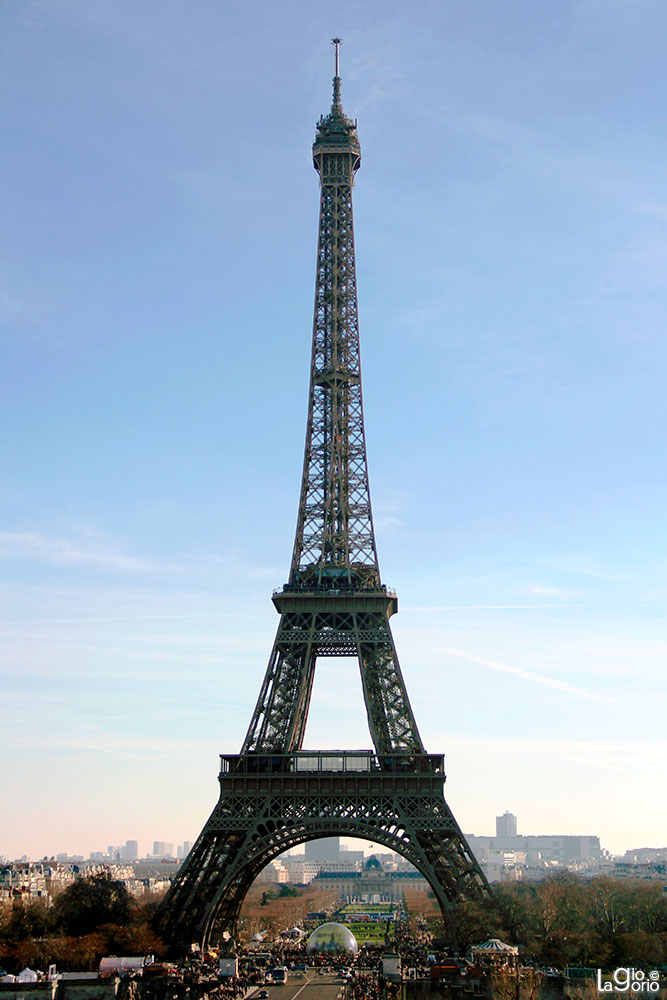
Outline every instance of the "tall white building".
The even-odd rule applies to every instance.
[[[121,849],[121,854],[122,860],[129,861],[134,861],[138,860],[138,842],[135,840],[128,840],[125,845],[125,847]]]
[[[173,857],[174,852],[173,843],[155,841],[153,845],[153,857]]]
[[[496,817],[496,838],[508,838],[517,836],[517,819],[515,815],[507,811],[501,816]]]
[[[315,862],[307,861],[302,858],[293,859],[288,856],[283,856],[282,861],[288,873],[289,882],[293,884],[306,884],[310,882],[317,876],[324,866],[322,862]]]
[[[305,860],[311,862],[319,862],[323,863],[336,862],[340,860],[340,841],[338,837],[328,837],[306,842],[305,847]]]

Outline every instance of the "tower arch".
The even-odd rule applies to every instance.
[[[248,852],[238,881],[230,880],[220,885],[210,907],[201,935],[204,947],[217,944],[225,929],[235,938],[242,904],[252,884],[266,866],[285,852],[319,837],[346,836],[370,840],[398,854],[413,865],[424,878],[435,895],[446,922],[451,925],[455,904],[445,896],[440,883],[431,865],[426,863],[422,852],[407,849],[404,838],[395,833],[384,831],[375,826],[364,829],[362,824],[350,820],[331,825],[314,837],[296,829],[284,831],[285,835],[279,844],[264,840],[258,844],[256,853]]]

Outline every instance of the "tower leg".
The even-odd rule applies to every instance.
[[[274,602],[281,612],[281,619],[263,683],[243,747],[243,752],[296,752],[302,747],[317,658],[321,656],[357,656],[371,735],[375,747],[379,753],[407,752],[425,753],[410,704],[395,648],[388,618],[395,608],[395,598],[382,587],[360,592],[353,591],[332,595],[316,591],[284,592],[274,596]]]

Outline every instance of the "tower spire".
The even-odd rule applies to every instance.
[[[333,92],[332,113],[343,113],[341,99],[340,61],[340,45],[342,41],[340,38],[336,37],[331,40],[335,48],[335,72],[333,82]]]
[[[335,47],[335,78],[340,78],[339,65],[339,56],[340,44],[342,43],[342,39],[336,37],[332,39],[332,43]]]

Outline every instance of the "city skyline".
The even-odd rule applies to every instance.
[[[102,861],[109,862],[138,861],[169,857],[182,860],[192,847],[195,840],[185,840],[181,845],[174,841],[152,841],[152,849],[141,850],[141,841],[129,839],[123,844],[107,845],[106,849],[96,848],[78,852],[66,851],[56,853],[47,851],[42,855],[32,857],[23,852],[15,857],[5,857],[0,847],[0,858],[6,862],[23,861],[37,862],[45,859],[66,860]],[[596,836],[594,831],[559,831],[555,828],[551,831],[524,831],[517,828],[518,818],[506,810],[502,816],[495,817],[495,832],[464,831],[466,837],[490,840],[498,838],[535,836],[544,838],[565,836],[584,837]],[[332,839],[338,840],[343,857],[348,852],[356,853],[361,849],[367,857],[377,853],[386,853],[388,848],[380,844],[370,842],[366,839],[340,836]],[[277,856],[277,860],[296,855],[318,857],[323,853],[313,848],[317,841],[308,841],[295,848],[289,849]],[[601,844],[602,851],[620,858],[623,854],[639,849],[638,844],[616,853],[610,852]],[[656,844],[641,847],[656,850],[665,850],[665,846]],[[326,844],[333,838],[325,838]],[[308,845],[312,845],[309,852]]]
[[[360,320],[371,491],[382,579],[398,589],[399,612],[392,622],[408,692],[428,750],[446,753],[446,798],[463,829],[481,831],[512,802],[523,831],[596,834],[611,853],[660,844],[667,829],[665,715],[665,494],[663,453],[666,281],[662,38],[667,12],[656,0],[572,0],[553,12],[517,0],[503,7],[425,4],[408,14],[400,5],[342,3],[335,16],[294,1],[274,12],[252,2],[240,10],[206,0],[186,15],[174,0],[146,5],[29,1],[2,14],[6,92],[2,115],[9,150],[0,169],[11,199],[4,209],[4,269],[0,291],[5,349],[2,412],[5,431],[0,533],[3,716],[0,800],[7,805],[0,854],[82,853],[85,843],[123,843],[127,826],[146,844],[157,826],[181,843],[202,827],[216,800],[217,754],[239,752],[277,624],[269,594],[285,581],[293,539],[305,425],[318,187],[309,156],[316,121],[329,106],[333,33],[342,35],[343,104],[358,121],[364,161],[354,189]],[[319,665],[305,745],[350,748],[370,746],[356,662]]]

